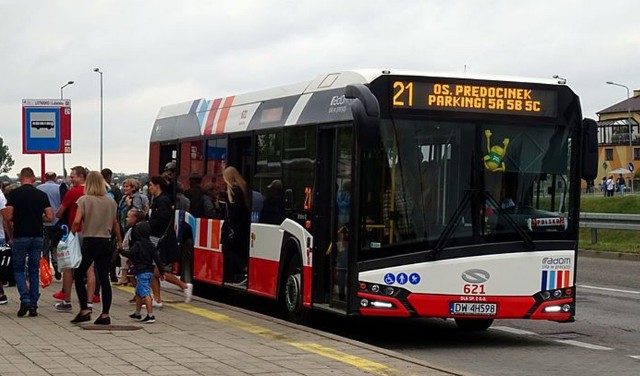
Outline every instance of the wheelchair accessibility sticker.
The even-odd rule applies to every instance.
[[[384,279],[384,283],[388,285],[392,285],[396,282],[400,285],[404,285],[409,282],[411,285],[415,285],[419,284],[421,280],[421,276],[417,273],[412,273],[409,275],[403,272],[396,274],[390,273],[385,274]]]

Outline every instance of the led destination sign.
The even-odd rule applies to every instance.
[[[393,86],[392,104],[394,108],[403,109],[436,110],[510,114],[549,117],[556,117],[557,107],[557,95],[555,91],[549,90],[534,89],[527,87],[513,87],[494,85],[484,85],[469,83],[394,81]]]

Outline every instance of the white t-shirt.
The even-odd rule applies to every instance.
[[[6,208],[6,204],[7,202],[6,198],[1,190],[0,191],[0,210]],[[4,238],[6,243],[5,233],[3,223],[3,219],[1,215],[0,216],[0,240]]]

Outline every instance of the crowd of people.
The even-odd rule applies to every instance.
[[[148,183],[143,185],[136,179],[125,179],[120,187],[112,183],[112,171],[106,168],[99,172],[80,166],[71,167],[68,179],[60,179],[55,172],[46,172],[42,184],[36,185],[36,176],[29,166],[20,170],[19,181],[0,190],[0,245],[4,245],[0,251],[4,261],[5,249],[10,249],[11,267],[0,267],[0,306],[9,302],[3,289],[5,284],[16,287],[20,296],[19,316],[37,316],[39,289],[39,267],[42,256],[52,265],[55,278],[62,281],[62,288],[52,296],[59,301],[54,305],[57,311],[73,311],[72,292],[75,286],[78,310],[71,323],[91,322],[94,304],[101,303],[101,311],[93,323],[97,325],[111,325],[112,284],[135,286],[135,295],[130,300],[136,307],[130,318],[147,323],[155,323],[154,308],[162,308],[161,280],[178,286],[183,292],[185,302],[190,302],[194,286],[178,277],[180,257],[174,226],[174,210],[187,210],[198,218],[224,219],[221,235],[224,263],[224,280],[228,283],[246,286],[250,227],[251,221],[278,225],[285,219],[282,181],[276,179],[268,185],[265,195],[251,190],[238,170],[230,166],[223,170],[224,189],[212,183],[202,186],[200,177],[192,177],[187,191],[176,180],[176,163],[168,162],[162,175],[151,176]],[[65,225],[67,230],[77,236],[81,245],[82,260],[78,268],[59,268],[56,257],[57,246],[65,233]],[[142,317],[142,306],[146,307],[146,315]]]
[[[54,308],[60,311],[73,311],[72,290],[75,285],[79,311],[70,322],[76,324],[91,321],[94,303],[101,303],[101,312],[93,323],[97,325],[111,325],[110,310],[112,302],[112,284],[129,284],[135,287],[135,310],[129,317],[147,323],[155,322],[153,308],[163,307],[160,288],[161,279],[182,288],[185,302],[190,302],[194,285],[182,281],[176,274],[175,263],[178,259],[176,236],[173,229],[173,209],[191,205],[179,188],[174,195],[172,182],[175,172],[175,165],[168,164],[164,174],[150,177],[148,193],[143,192],[142,185],[136,179],[125,179],[121,189],[111,183],[112,171],[108,168],[101,171],[90,171],[81,165],[71,168],[68,182],[60,180],[54,172],[46,172],[43,183],[36,186],[36,177],[32,168],[26,167],[19,172],[19,183],[3,186],[0,192],[0,241],[3,250],[10,249],[11,266],[0,267],[0,306],[9,303],[3,287],[15,285],[20,298],[18,316],[37,317],[40,292],[40,260],[42,256],[52,265],[56,279],[62,279],[62,290],[52,294],[59,301]],[[57,268],[56,248],[64,233],[64,225],[80,239],[82,260],[77,269]],[[202,204],[211,215],[220,215],[215,203],[207,204]],[[140,311],[144,304],[147,314],[143,319]]]

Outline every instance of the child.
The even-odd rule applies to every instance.
[[[155,247],[149,238],[151,229],[148,221],[141,221],[132,228],[131,235],[131,246],[129,250],[119,250],[120,254],[133,260],[135,267],[137,282],[135,290],[136,294],[136,311],[129,316],[130,318],[140,320],[145,323],[151,323],[155,322],[155,317],[153,313],[153,308],[150,287],[155,265],[159,265],[160,278],[164,279],[162,264],[158,253]],[[147,313],[146,317],[142,320],[141,311],[143,300],[146,307]]]
[[[125,234],[123,238],[122,249],[129,250],[133,243],[131,240],[132,229],[136,224],[144,219],[144,213],[141,209],[133,208],[127,211]],[[136,282],[133,262],[125,257],[121,255],[121,260],[122,270],[126,277],[129,284],[134,287],[136,286]],[[135,293],[133,298],[129,302],[135,302]]]

